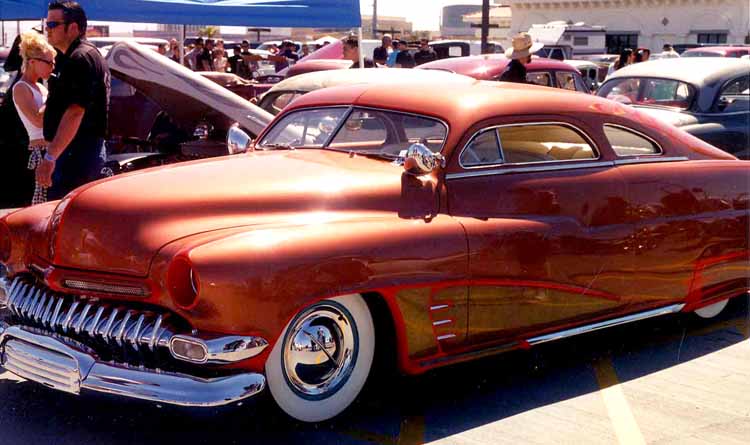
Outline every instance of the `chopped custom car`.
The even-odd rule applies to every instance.
[[[745,160],[750,159],[750,61],[731,58],[681,58],[651,61],[627,66],[617,71],[602,84],[597,94],[632,106],[660,120],[675,125],[701,139]]]
[[[480,80],[497,81],[511,61],[502,54],[484,55],[452,58],[439,60],[418,66],[416,69],[442,70],[473,77]],[[590,89],[584,81],[576,68],[562,61],[543,58],[532,58],[532,62],[526,65],[528,82],[539,85],[590,93]]]
[[[267,389],[287,415],[305,421],[321,421],[338,415],[356,399],[373,368],[394,363],[405,374],[419,374],[433,368],[665,314],[690,311],[707,318],[717,315],[731,298],[748,293],[750,270],[747,164],[677,128],[630,107],[595,96],[537,86],[492,82],[452,84],[447,95],[441,82],[404,82],[401,86],[364,84],[321,89],[297,98],[264,130],[244,155],[181,163],[118,176],[83,186],[59,201],[22,209],[0,219],[0,348],[0,362],[7,371],[73,395],[88,391],[189,406],[215,406],[240,401]],[[230,144],[245,147],[249,138],[230,130]]]

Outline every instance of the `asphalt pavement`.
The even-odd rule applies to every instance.
[[[57,392],[17,378],[0,369],[0,444],[218,444],[415,444],[432,443],[449,445],[524,444],[747,444],[750,433],[750,314],[747,298],[735,299],[717,319],[704,321],[682,314],[654,319],[468,363],[437,370],[415,377],[397,377],[368,386],[352,409],[332,421],[309,425],[288,419],[275,407],[267,394],[240,406],[201,410],[164,406],[94,394],[76,396]]]

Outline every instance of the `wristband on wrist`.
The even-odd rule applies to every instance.
[[[48,152],[44,154],[44,159],[51,162],[55,162],[57,158],[53,156]]]

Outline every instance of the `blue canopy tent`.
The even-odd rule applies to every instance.
[[[358,0],[114,0],[78,0],[85,10],[90,20],[176,24],[205,24],[247,26],[352,28],[362,26]],[[46,16],[48,0],[1,0],[0,5],[0,20],[36,20]]]

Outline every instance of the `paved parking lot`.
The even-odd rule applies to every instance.
[[[561,444],[746,444],[750,433],[750,319],[747,297],[735,300],[718,319],[707,322],[680,315],[650,320],[535,348],[435,371],[419,377],[401,377],[369,386],[354,408],[332,422],[308,425],[286,419],[266,396],[239,407],[195,411],[95,395],[75,396],[59,393],[16,378],[0,369],[0,444],[52,443],[57,444],[105,443],[110,444],[221,443],[281,444],[286,443],[325,444]]]

